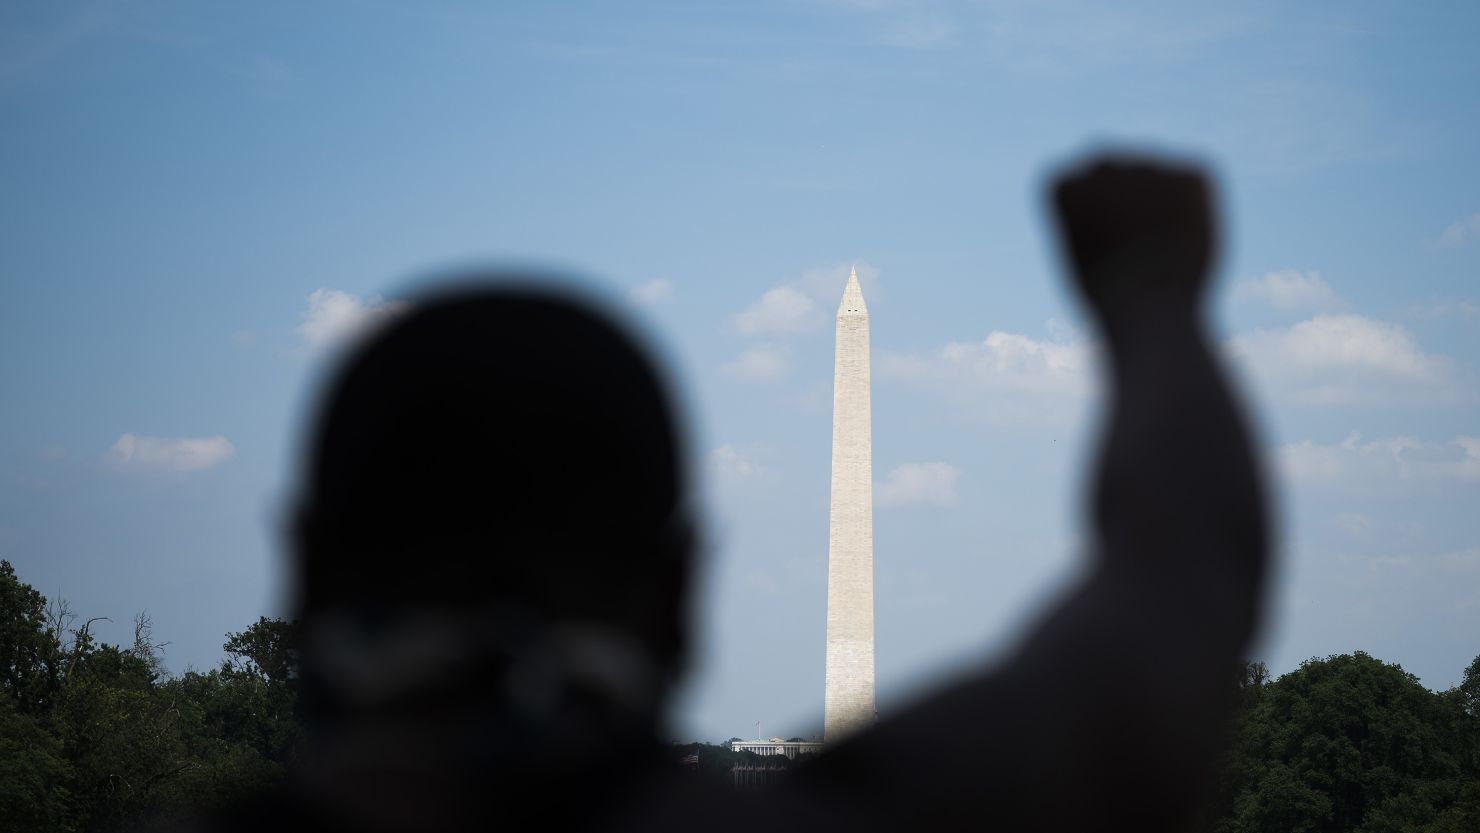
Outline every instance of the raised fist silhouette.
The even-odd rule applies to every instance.
[[[1190,311],[1200,298],[1216,247],[1215,226],[1208,182],[1198,170],[1135,157],[1100,157],[1056,180],[1051,190],[1060,230],[1079,288],[1113,337],[1123,317],[1149,311],[1157,315],[1185,304]]]

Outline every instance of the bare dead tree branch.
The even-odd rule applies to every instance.
[[[48,601],[45,613],[45,622],[47,630],[59,645],[63,645],[66,634],[78,616],[71,609],[69,602],[58,594]]]
[[[162,675],[165,671],[163,660],[163,650],[170,642],[153,643],[153,619],[145,609],[136,614],[133,621],[134,629],[134,641],[130,653],[146,662],[151,672]]]
[[[68,668],[68,674],[72,673],[78,660],[79,660],[86,645],[91,625],[98,621],[111,621],[110,617],[94,617],[87,620],[81,628],[73,630],[73,643]]]

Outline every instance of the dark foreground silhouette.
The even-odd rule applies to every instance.
[[[313,435],[297,535],[298,607],[304,630],[302,691],[309,747],[286,791],[212,822],[215,827],[378,831],[519,828],[669,830],[914,829],[980,822],[1003,830],[1186,829],[1207,795],[1243,655],[1257,621],[1268,544],[1263,497],[1248,434],[1203,330],[1201,304],[1216,243],[1208,186],[1197,172],[1141,161],[1107,160],[1063,177],[1052,192],[1068,260],[1108,347],[1115,382],[1092,497],[1093,551],[1086,575],[1046,612],[1010,657],[840,745],[765,793],[733,795],[676,772],[658,735],[666,696],[684,664],[693,540],[679,426],[656,366],[621,328],[581,302],[532,288],[469,289],[427,298],[361,348],[334,379]]]

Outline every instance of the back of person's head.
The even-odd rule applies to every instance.
[[[690,532],[685,511],[685,467],[674,409],[657,368],[638,344],[612,317],[567,292],[505,282],[471,285],[411,299],[408,309],[360,344],[331,380],[310,436],[296,543],[298,611],[305,625],[304,694],[309,718],[323,720],[348,714],[427,713],[470,708],[503,743],[527,743],[565,755],[551,735],[612,731],[603,721],[647,730],[682,659]]]

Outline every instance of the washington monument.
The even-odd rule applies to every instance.
[[[876,723],[875,698],[870,370],[868,314],[855,269],[850,274],[837,314],[836,327],[825,679],[824,742],[831,743]]]

